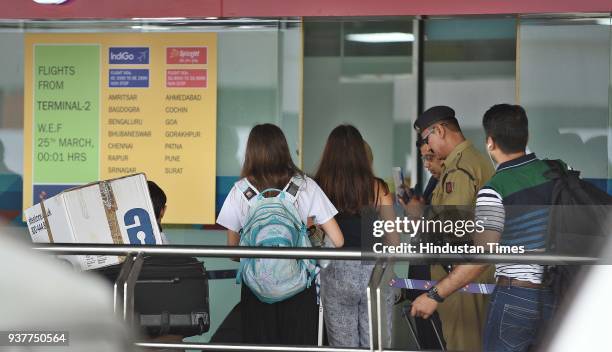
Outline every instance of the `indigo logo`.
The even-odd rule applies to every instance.
[[[149,47],[111,47],[109,50],[109,64],[149,64]]]

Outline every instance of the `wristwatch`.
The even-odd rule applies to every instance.
[[[428,297],[434,300],[439,303],[442,303],[444,300],[444,298],[443,298],[439,295],[437,287],[433,286],[435,287],[433,287],[427,291],[427,297]]]

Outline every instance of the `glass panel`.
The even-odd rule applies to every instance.
[[[403,167],[405,176],[410,176],[416,164],[412,136],[412,123],[417,111],[417,83],[412,55],[414,42],[413,17],[388,17],[386,18],[350,18],[304,19],[304,143],[304,170],[309,173],[315,173],[329,133],[338,125],[347,123],[355,126],[372,148],[374,159],[374,173],[384,179],[392,186],[391,169],[395,166]],[[402,328],[394,329],[392,344],[394,348],[414,347]],[[393,326],[402,326],[401,314],[395,314]],[[407,265],[396,265],[395,272],[407,273]]]
[[[44,21],[0,22],[0,45],[12,50],[4,50],[0,56],[2,63],[0,85],[0,139],[4,153],[3,163],[0,163],[0,209],[11,219],[18,219],[21,206],[21,176],[23,172],[23,38],[25,32],[133,32],[203,32],[214,31],[218,33],[218,97],[217,138],[217,208],[224,199],[231,186],[239,175],[248,133],[254,124],[268,122],[278,124],[285,130],[294,158],[298,163],[301,51],[301,25],[299,20],[242,19],[238,20],[178,21]]]
[[[0,21],[0,46],[4,48],[0,55],[0,153],[0,219],[11,219],[17,226],[10,233],[6,227],[2,227],[2,235],[12,233],[24,240],[28,240],[27,230],[21,221],[23,160],[23,91],[24,33],[28,31],[45,32],[202,32],[213,31],[218,33],[217,170],[217,210],[240,172],[247,136],[253,124],[268,122],[278,124],[284,129],[296,162],[299,148],[299,108],[301,104],[301,22],[297,20],[241,19],[237,20],[175,21],[55,21],[27,22]],[[185,340],[191,342],[207,342],[228,313],[238,301],[240,293],[233,280],[211,280],[210,287],[211,313],[211,328],[208,333]],[[226,243],[225,231],[202,229],[198,227],[164,225],[164,230],[171,244],[204,245],[222,245]],[[236,270],[237,264],[224,258],[205,258],[206,270]],[[173,200],[169,194],[168,207],[172,206]]]
[[[413,19],[408,17],[391,17],[386,19],[370,18],[305,19],[304,24],[304,169],[308,172],[315,172],[327,138],[332,129],[343,123],[349,123],[358,128],[373,150],[375,173],[390,182],[392,166],[400,166],[408,170],[413,150],[411,140],[411,120],[416,113],[416,79],[413,73]]]
[[[602,188],[612,192],[609,184],[612,155],[610,151],[610,109],[609,105],[610,67],[610,17],[592,18],[554,19],[520,19],[520,101],[525,107],[530,118],[530,138],[529,147],[541,157],[564,160],[572,167],[582,172],[582,176],[588,178]]]
[[[612,135],[612,17],[610,17],[607,22],[609,28],[610,40],[609,46],[610,50],[610,76],[608,90],[609,94],[608,103],[608,112],[609,116],[608,125],[608,131],[607,135],[608,143],[608,168],[607,185],[607,189],[608,193],[612,194]],[[606,23],[606,21],[601,21],[602,24]]]
[[[0,218],[11,220],[21,223],[23,160],[23,35],[17,32],[0,31],[0,45],[11,50],[3,50],[0,56],[0,78],[0,203]]]
[[[487,109],[496,103],[515,103],[515,70],[516,20],[512,18],[451,18],[425,20],[424,72],[425,76],[425,109],[437,105],[448,105],[454,109],[466,138],[470,139],[478,149],[484,153],[484,133],[482,127],[482,116]],[[429,178],[429,173],[425,171],[424,182]]]

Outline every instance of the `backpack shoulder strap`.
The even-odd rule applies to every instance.
[[[303,176],[295,175],[290,180],[283,190],[286,194],[286,196],[291,200],[289,201],[294,202],[297,200],[297,196],[301,190],[302,186],[306,181],[304,177]]]
[[[551,169],[556,170],[564,170],[564,164],[558,159],[553,160],[551,159],[545,159],[543,160]]]
[[[545,177],[552,180],[559,180],[563,182],[566,186],[573,189],[581,187],[581,183],[584,181],[580,177],[580,171],[573,169],[566,164],[560,160],[552,160],[544,159],[549,168],[544,174]]]
[[[557,160],[546,159],[542,160],[548,165],[549,169],[544,174],[545,177],[549,179],[557,179],[561,178],[565,179],[571,176],[579,177],[580,173],[579,171],[573,170],[566,165],[565,163],[558,159]]]
[[[258,194],[259,196],[259,192],[256,187],[253,186],[247,179],[248,178],[241,178],[236,184],[236,185],[241,193],[245,199],[249,204],[255,199]]]

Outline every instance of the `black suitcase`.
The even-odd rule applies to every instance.
[[[185,337],[204,334],[210,327],[208,278],[203,263],[192,257],[180,257],[153,256],[144,258],[143,266],[135,286],[134,299],[134,321],[149,338],[171,334]],[[121,269],[121,264],[95,270],[114,283]]]
[[[417,333],[416,328],[412,323],[410,317],[410,313],[412,306],[412,302],[402,308],[402,316],[405,320],[409,326],[409,330],[416,344],[417,350],[422,350],[422,347],[419,341]],[[432,328],[433,332],[434,332],[441,351],[446,351],[446,342],[442,334],[438,329],[432,317],[425,319],[430,321]]]

